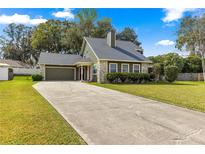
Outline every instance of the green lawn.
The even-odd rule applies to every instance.
[[[60,115],[51,105],[32,88],[33,83],[30,78],[24,77],[17,77],[12,81],[0,81],[0,144],[86,144],[83,140],[76,132]]]
[[[141,84],[106,84],[90,83],[90,84],[115,90],[116,90],[127,93],[152,99],[171,104],[191,109],[200,111],[205,112],[205,83],[203,82],[185,82],[179,81],[181,82],[169,83],[161,83]]]

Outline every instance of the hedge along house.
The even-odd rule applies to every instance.
[[[80,54],[78,55],[65,54],[43,53],[40,54],[39,63],[43,74],[44,80],[77,80],[96,81],[100,83],[106,82],[106,74],[112,72],[142,72],[146,73],[151,65],[152,62],[141,53],[141,49],[133,43],[128,41],[121,41],[116,39],[115,31],[111,30],[108,34],[106,39],[100,38],[96,38],[84,37],[84,38]]]

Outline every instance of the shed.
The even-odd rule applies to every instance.
[[[9,80],[13,79],[13,70],[8,64],[0,63],[0,80]]]

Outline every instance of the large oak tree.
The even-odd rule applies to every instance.
[[[35,64],[36,61],[38,56],[38,52],[36,50],[32,49],[31,44],[32,28],[21,24],[19,25],[12,23],[13,24],[9,24],[3,31],[4,35],[0,37],[1,53],[2,51],[3,58],[8,59],[18,60],[31,64]]]

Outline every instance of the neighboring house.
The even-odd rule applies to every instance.
[[[27,64],[17,60],[5,59],[0,59],[0,63],[3,64],[5,64],[13,68],[31,68],[31,66]]]
[[[13,70],[8,64],[4,63],[0,63],[0,80],[11,80],[13,77]]]
[[[3,65],[4,65],[10,68],[12,68],[14,76],[15,75],[25,75],[40,74],[41,72],[41,70],[36,68],[34,68],[30,65],[23,62],[17,60],[5,59],[0,59],[0,68],[2,64]]]
[[[42,52],[39,59],[39,64],[41,68],[44,80],[77,80],[96,81],[101,83],[106,82],[106,77],[105,77],[108,72],[148,72],[148,68],[151,67],[152,62],[139,52],[140,48],[131,42],[127,41],[122,41],[116,40],[115,31],[110,31],[107,36],[107,39],[97,38],[84,37],[83,43],[80,55],[48,53]]]

